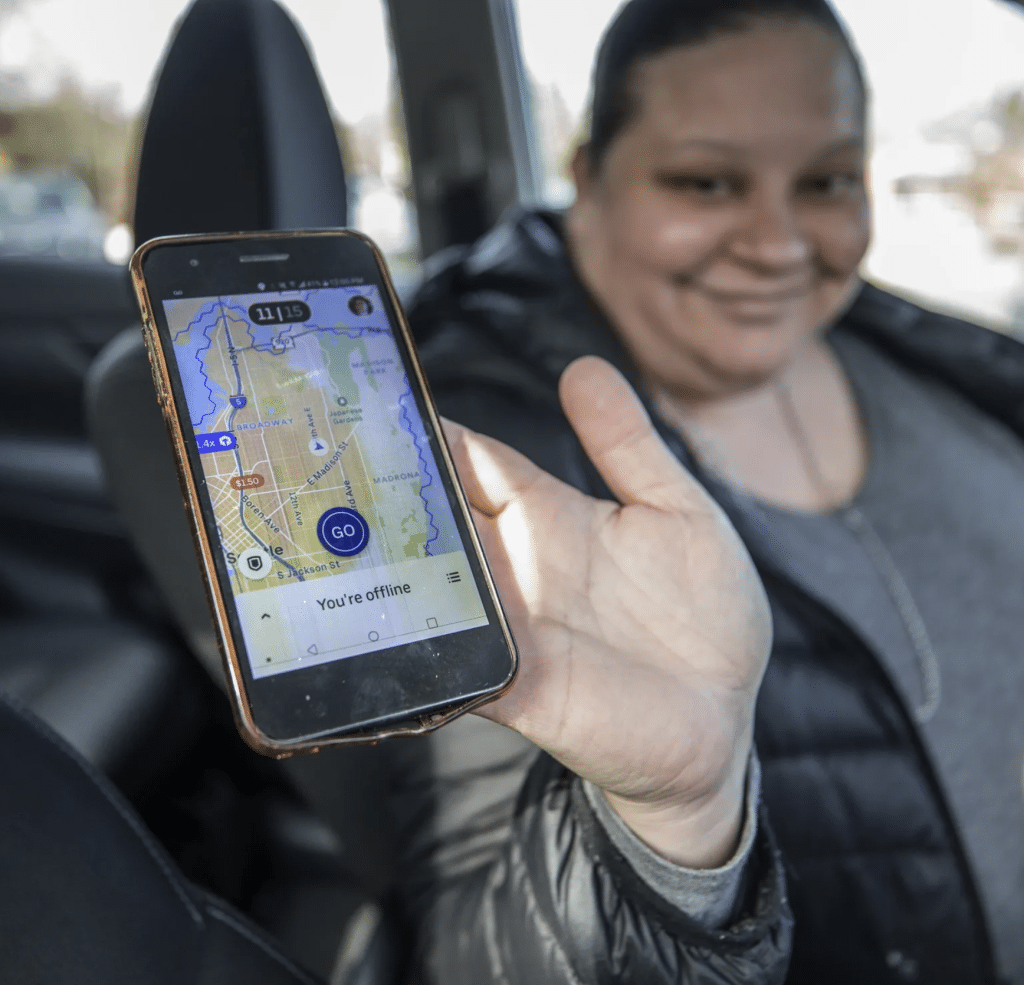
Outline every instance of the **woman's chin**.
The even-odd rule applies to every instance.
[[[780,374],[814,333],[801,323],[786,320],[772,324],[748,325],[725,324],[718,326],[708,341],[711,345],[699,348],[695,353],[704,370],[718,381],[719,385],[734,393],[763,385]]]

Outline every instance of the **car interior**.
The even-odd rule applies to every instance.
[[[141,338],[137,308],[123,266],[14,256],[0,263],[0,324],[5,340],[0,479],[11,535],[4,538],[4,659],[0,663],[0,689],[31,709],[120,787],[190,879],[232,903],[281,941],[303,966],[331,982],[387,982],[395,975],[401,953],[382,914],[392,874],[380,774],[371,748],[352,748],[276,762],[259,758],[240,741],[222,693],[223,673],[175,470]],[[347,225],[345,170],[325,97],[303,38],[284,9],[272,0],[195,0],[177,26],[152,90],[139,152],[133,215],[136,241],[184,232],[332,227]],[[425,252],[477,237],[523,192],[502,91],[509,61],[498,45],[511,26],[482,4],[451,2],[443,19],[414,2],[400,2],[389,10],[398,39],[406,92],[424,94],[405,109],[424,129],[410,144],[424,160],[415,173],[430,176],[429,206],[418,215]],[[424,40],[451,45],[447,24],[458,16],[465,23],[465,75],[458,87],[437,84],[445,66],[423,56]],[[491,32],[497,40],[477,51],[471,37]],[[216,154],[195,155],[195,145],[217,146]]]
[[[121,790],[188,879],[224,899],[273,936],[298,963],[326,982],[386,985],[400,975],[403,947],[389,913],[388,890],[395,877],[382,778],[375,748],[349,748],[278,761],[261,758],[244,745],[232,722],[216,640],[125,267],[97,259],[0,256],[0,499],[0,690],[32,710]],[[290,14],[274,0],[195,0],[179,21],[153,85],[138,148],[132,215],[135,243],[174,233],[337,227],[350,223],[352,197],[327,98],[303,35]],[[398,74],[422,257],[477,238],[511,206],[540,199],[536,146],[513,5],[501,0],[386,0]]]

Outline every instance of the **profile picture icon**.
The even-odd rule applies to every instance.
[[[356,295],[351,298],[348,305],[351,312],[356,316],[363,317],[370,315],[373,311],[373,307],[369,299],[361,295]]]

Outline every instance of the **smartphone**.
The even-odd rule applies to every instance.
[[[248,744],[261,753],[278,757],[348,742],[376,741],[394,734],[426,732],[504,692],[513,682],[518,659],[407,325],[380,252],[367,237],[349,230],[163,237],[141,245],[130,262],[158,399],[167,425],[218,635],[237,724]]]

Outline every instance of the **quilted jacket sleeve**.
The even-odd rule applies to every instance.
[[[402,825],[404,901],[419,944],[414,980],[422,985],[500,982],[509,985],[659,983],[781,983],[785,976],[792,931],[782,872],[765,818],[761,816],[746,892],[734,921],[721,931],[706,931],[645,885],[618,852],[594,816],[578,778],[509,731],[470,716],[449,726],[426,743],[406,744],[396,776],[395,811]]]

